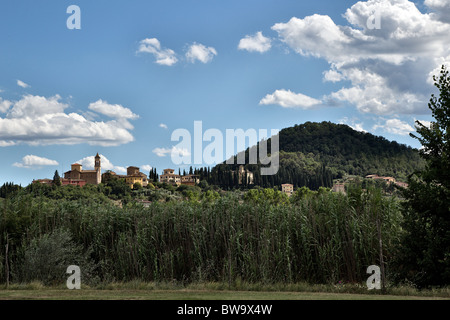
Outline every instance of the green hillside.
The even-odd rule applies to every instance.
[[[331,187],[333,179],[341,178],[347,175],[365,176],[369,174],[377,174],[381,176],[391,176],[401,181],[406,179],[409,174],[418,169],[423,167],[424,163],[417,150],[412,148],[373,134],[356,131],[347,125],[327,122],[315,123],[306,121],[306,123],[283,129],[279,132],[280,166],[279,172],[274,176],[260,176],[259,171],[260,164],[244,166],[255,174],[254,180],[255,184],[265,187],[269,187],[283,183],[293,183],[296,187],[307,186],[316,190],[319,186]],[[229,165],[221,164],[214,168],[211,175],[212,181],[217,180],[223,185],[232,185],[236,182],[226,178],[228,171],[237,169],[238,165]]]

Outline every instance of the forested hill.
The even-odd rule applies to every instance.
[[[315,189],[321,186],[331,187],[333,179],[341,178],[347,175],[365,176],[369,174],[377,174],[383,176],[392,176],[399,180],[405,180],[408,175],[417,169],[422,168],[424,164],[417,150],[379,136],[357,131],[346,125],[327,122],[318,123],[306,122],[306,123],[283,129],[279,132],[280,168],[278,174],[273,177],[259,175],[259,165],[246,165],[247,169],[255,173],[255,184],[263,186],[279,185],[283,183],[292,183],[296,186],[306,186]],[[222,164],[213,168],[213,173],[217,175],[228,170],[236,170],[236,166],[226,166]]]
[[[394,141],[390,141],[383,137],[357,131],[346,125],[327,122],[317,123],[307,123],[284,129],[280,131],[280,150],[289,153],[297,153],[318,155],[327,166],[341,170],[348,174],[362,175],[375,174],[404,178],[413,171],[423,165],[417,150]]]

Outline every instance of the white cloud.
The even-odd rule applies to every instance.
[[[118,120],[118,123],[122,124],[124,128],[129,129],[135,128],[130,124],[129,119],[133,120],[139,118],[139,116],[135,114],[128,108],[124,107],[120,105],[113,105],[109,104],[105,101],[99,100],[90,104],[88,107],[88,109],[107,116]]]
[[[3,100],[1,97],[0,99],[0,113],[4,113],[7,112],[12,104],[13,103],[7,100]]]
[[[261,105],[267,105],[274,104],[279,105],[284,108],[299,108],[308,109],[321,104],[321,101],[299,93],[295,93],[289,90],[277,90],[272,94],[268,94],[258,103]]]
[[[428,128],[432,127],[431,126],[431,121],[423,120],[416,120],[418,121],[423,125]]]
[[[75,113],[66,113],[65,111],[69,106],[60,101],[61,97],[58,95],[48,98],[39,96],[25,95],[22,99],[11,103],[12,107],[7,110],[6,117],[0,117],[0,146],[9,146],[23,143],[31,145],[72,144],[76,144],[87,143],[91,145],[111,146],[115,146],[133,141],[135,139],[128,130],[131,125],[126,120],[96,121],[92,121],[88,120],[82,115]],[[121,109],[117,108],[111,113],[127,110],[126,108]],[[108,112],[100,108],[97,110],[106,113]]]
[[[252,36],[246,35],[245,38],[241,39],[239,43],[238,48],[240,50],[246,50],[250,52],[258,52],[262,53],[267,51],[270,50],[271,46],[271,39],[264,36],[260,30],[259,32]]]
[[[161,128],[168,129],[168,126],[166,124],[162,123],[158,126]]]
[[[355,105],[360,112],[379,114],[377,115],[424,113],[428,112],[427,104],[429,93],[432,89],[429,74],[450,57],[450,49],[448,42],[450,31],[450,24],[444,22],[433,13],[421,13],[410,0],[369,0],[356,3],[343,14],[349,25],[338,25],[328,16],[315,14],[301,19],[294,17],[285,23],[278,23],[272,26],[281,41],[300,55],[309,56],[325,59],[330,65],[330,70],[324,73],[324,81],[336,82],[346,80],[350,81],[351,85],[329,94],[329,98]],[[428,0],[428,4],[437,10],[444,10],[450,0]],[[380,29],[370,29],[366,22],[373,17],[375,11],[380,18]]]
[[[324,77],[324,81],[334,82],[338,82],[342,80],[343,79],[343,75],[337,71],[335,70],[328,70],[323,73]]]
[[[146,172],[150,172],[152,169],[153,168],[149,165],[143,165],[140,167],[140,171],[146,173]]]
[[[120,118],[127,119],[137,119],[139,116],[133,113],[131,110],[120,105],[113,105],[109,104],[105,101],[104,101],[100,100],[90,104],[88,108],[93,111],[106,115],[113,118],[122,119]]]
[[[156,154],[159,157],[165,157],[166,155],[171,153],[172,149],[168,148],[158,148],[160,147],[153,149],[152,152]]]
[[[1,141],[0,139],[0,147],[6,147],[15,145],[15,142],[13,141]]]
[[[101,169],[104,171],[110,170],[115,172],[119,174],[124,174],[128,171],[125,167],[113,165],[109,159],[102,154],[100,154],[101,164]],[[90,170],[94,169],[95,165],[95,156],[89,156],[74,162],[83,165],[83,169]]]
[[[14,162],[13,166],[21,168],[39,168],[43,166],[56,166],[60,164],[56,161],[34,155],[27,155],[23,157],[21,162]]]
[[[151,151],[156,154],[159,157],[164,157],[168,155],[169,154],[176,154],[182,157],[185,156],[189,156],[192,154],[185,148],[178,148],[174,146],[171,148],[156,148]]]
[[[442,21],[450,22],[450,0],[425,0],[424,4],[433,10],[437,18]]]
[[[170,49],[162,48],[160,43],[158,39],[154,38],[148,38],[141,41],[139,46],[138,53],[149,53],[153,55],[156,59],[156,63],[160,65],[172,66],[172,65],[176,64],[178,60],[174,51]]]
[[[384,125],[375,125],[373,129],[375,130],[378,128],[382,128],[387,132],[392,134],[401,135],[407,135],[412,132],[414,132],[414,128],[412,126],[405,122],[398,119],[390,119],[386,121]]]
[[[61,97],[58,95],[48,98],[40,96],[26,95],[20,100],[15,102],[13,108],[10,109],[7,115],[7,117],[11,119],[16,118],[34,118],[50,114],[56,114],[63,113],[66,108],[68,108],[68,105],[60,102]]]
[[[342,118],[344,119],[339,120],[340,125],[341,124],[345,124],[352,128],[354,130],[361,132],[367,132],[363,127],[363,123],[359,122],[358,124],[358,119],[352,119],[350,120],[346,117]]]
[[[20,80],[17,80],[17,85],[23,88],[27,88],[31,86],[26,83]]]
[[[186,53],[186,57],[189,62],[194,63],[198,60],[199,61],[203,63],[207,63],[211,61],[212,61],[213,57],[217,55],[217,51],[212,47],[207,47],[202,44],[193,43],[193,44],[189,46],[188,50]]]

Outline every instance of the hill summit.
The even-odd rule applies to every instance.
[[[338,179],[348,175],[364,176],[372,174],[383,176],[391,176],[399,180],[406,180],[407,176],[416,170],[422,168],[424,164],[419,155],[418,150],[391,140],[365,132],[359,132],[344,124],[336,124],[329,122],[306,122],[306,123],[282,129],[279,134],[280,169],[275,176],[260,176],[260,164],[248,164],[244,167],[254,174],[253,184],[265,187],[269,187],[286,183],[290,183],[297,187],[306,186],[312,189],[316,189],[321,186],[331,187],[334,179]],[[212,173],[224,184],[234,184],[231,180],[226,178],[227,172],[237,170],[239,165],[227,165],[223,163],[213,168]],[[246,151],[248,160],[248,148]],[[220,179],[219,175],[225,176]]]

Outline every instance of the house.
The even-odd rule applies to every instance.
[[[369,175],[365,177],[369,179],[381,180],[385,181],[388,184],[394,184],[400,187],[407,188],[408,186],[408,184],[403,182],[398,181],[397,182],[395,178],[391,177],[381,177],[377,175]]]
[[[378,180],[383,180],[387,182],[388,184],[397,182],[396,181],[396,179],[392,177],[386,177],[375,175],[368,175],[364,178]]]
[[[71,185],[83,187],[85,184],[86,186],[86,181],[81,179],[70,179],[60,178],[61,185],[63,186],[67,185]],[[39,183],[49,185],[53,185],[53,180],[51,179],[40,179],[36,180],[33,180],[33,183]]]
[[[288,195],[289,196],[291,196],[293,194],[294,190],[294,186],[291,184],[283,184],[281,185],[282,187],[282,193],[284,193]]]
[[[395,178],[391,177],[379,177],[388,183],[389,184],[394,183],[396,182]]]
[[[398,182],[395,182],[396,185],[402,188],[408,188],[408,183],[403,183],[405,182],[396,181]]]
[[[191,185],[193,186],[199,183],[200,181],[200,179],[198,175],[188,174],[190,175],[181,176],[181,184],[186,185]]]
[[[85,185],[86,185],[86,181],[81,179],[67,179],[64,178],[60,179],[62,187],[63,186],[68,185],[72,185],[82,187]]]
[[[148,180],[147,175],[141,172],[139,167],[131,166],[127,168],[127,174],[125,175],[119,175],[117,174],[113,171],[109,171],[105,173],[102,175],[102,179],[106,181],[109,177],[115,177],[121,179],[123,179],[130,188],[133,189],[135,184],[138,183],[145,188],[148,184]]]
[[[134,184],[139,183],[141,186],[145,187],[149,184],[148,183],[147,175],[141,172],[139,167],[131,166],[127,168],[127,174],[125,177],[125,182],[133,189]]]
[[[178,187],[181,183],[181,176],[177,174],[174,174],[174,169],[164,169],[162,175],[160,175],[160,182],[164,183],[173,184],[177,185]]]
[[[51,179],[49,179],[45,178],[47,179],[43,179],[33,180],[32,184],[33,183],[39,183],[48,185],[52,185],[53,184],[53,180]]]
[[[162,175],[160,175],[160,182],[165,183],[177,185],[177,186],[182,185],[189,185],[194,186],[200,182],[200,179],[198,175],[191,174],[180,176],[182,175],[176,174],[174,173],[174,169],[164,169]]]
[[[332,191],[335,192],[342,193],[346,193],[345,189],[345,185],[343,184],[335,184],[334,186],[333,184]]]

